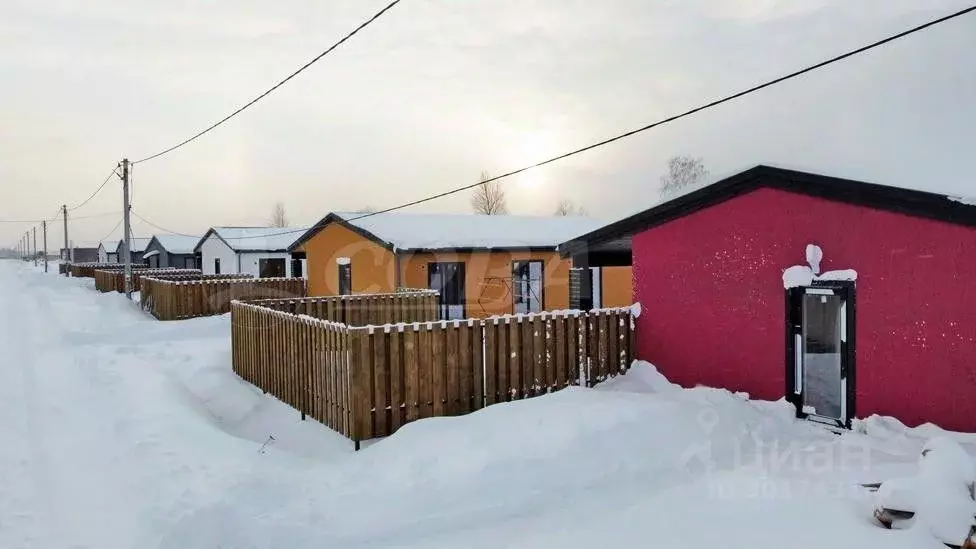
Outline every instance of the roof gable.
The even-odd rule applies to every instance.
[[[884,185],[760,165],[745,171],[657,205],[651,208],[579,236],[560,244],[560,251],[564,256],[597,245],[633,235],[760,188],[772,188],[803,195],[812,196],[828,200],[968,226],[976,228],[976,206],[941,194]]]
[[[138,238],[132,237],[130,240],[130,252],[137,253],[144,252],[149,243],[152,238]],[[115,251],[120,254],[124,243],[124,240],[120,240],[117,245]]]
[[[193,251],[198,252],[203,244],[211,235],[215,236],[233,251],[238,253],[243,252],[287,252],[302,231],[289,228],[259,227],[211,227],[197,243]]]
[[[164,250],[168,253],[182,255],[190,254],[194,253],[195,246],[199,242],[199,238],[185,235],[166,234],[152,236],[151,242],[155,242],[157,246]]]
[[[434,250],[555,249],[560,242],[576,234],[598,227],[602,223],[591,218],[570,216],[494,216],[470,214],[420,214],[386,213],[374,215],[334,212],[322,219],[292,245],[292,250],[298,248],[330,223],[339,223],[368,239],[386,247],[397,250]]]

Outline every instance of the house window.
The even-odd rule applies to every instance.
[[[513,308],[515,313],[529,313],[542,311],[544,301],[543,296],[543,261],[533,260],[535,261],[516,261],[512,262],[513,276]]]
[[[214,261],[214,274],[221,274],[221,265],[220,258],[215,258]]]
[[[196,267],[196,261],[194,257],[186,257],[188,258],[184,258],[184,268],[191,269],[195,269]]]
[[[303,268],[301,259],[291,259],[291,276],[294,278],[303,278]]]
[[[440,318],[444,320],[461,319],[465,317],[465,266],[463,262],[430,262],[428,266],[428,287],[439,292],[439,300],[438,305]]]
[[[351,286],[351,263],[338,264],[338,285],[339,295],[349,295],[352,293]]]
[[[286,264],[284,258],[259,258],[259,278],[282,278],[286,276]]]

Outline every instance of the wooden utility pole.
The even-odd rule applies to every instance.
[[[34,266],[37,267],[37,249],[36,226],[34,226],[32,230],[33,236],[33,254]]]
[[[44,264],[44,272],[47,273],[48,271],[48,261],[47,238],[47,232],[46,219],[42,223],[43,242]]]
[[[122,163],[123,171],[123,219],[125,263],[124,272],[124,285],[127,298],[131,300],[132,286],[132,274],[130,238],[130,209],[129,196],[130,174],[130,164],[128,159],[123,159]]]
[[[71,254],[69,248],[68,223],[68,215],[66,205],[62,205],[62,209],[64,241],[64,257],[61,257],[62,261],[66,261],[69,260]]]

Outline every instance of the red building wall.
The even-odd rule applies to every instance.
[[[976,431],[976,229],[825,200],[774,189],[762,188],[642,232],[632,239],[635,300],[643,304],[643,313],[637,321],[637,356],[656,364],[670,379],[686,387],[699,384],[749,392],[754,398],[780,399],[785,391],[785,302],[782,272],[788,266],[805,263],[805,247],[809,242],[823,247],[822,271],[851,268],[858,272],[856,296],[856,416],[893,415],[910,425],[933,421],[947,429]]]

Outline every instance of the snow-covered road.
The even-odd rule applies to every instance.
[[[155,322],[118,294],[97,294],[89,281],[64,279],[11,261],[0,264],[0,548],[165,548],[520,547],[544,547],[807,548],[941,548],[925,531],[885,531],[870,521],[866,495],[855,484],[913,471],[924,438],[877,420],[867,434],[832,435],[809,425],[796,423],[782,404],[753,402],[721,390],[673,388],[648,366],[594,390],[571,389],[543,398],[497,406],[466,417],[434,419],[411,424],[389,439],[353,454],[351,443],[238,380],[231,372],[228,317],[169,323]]]

